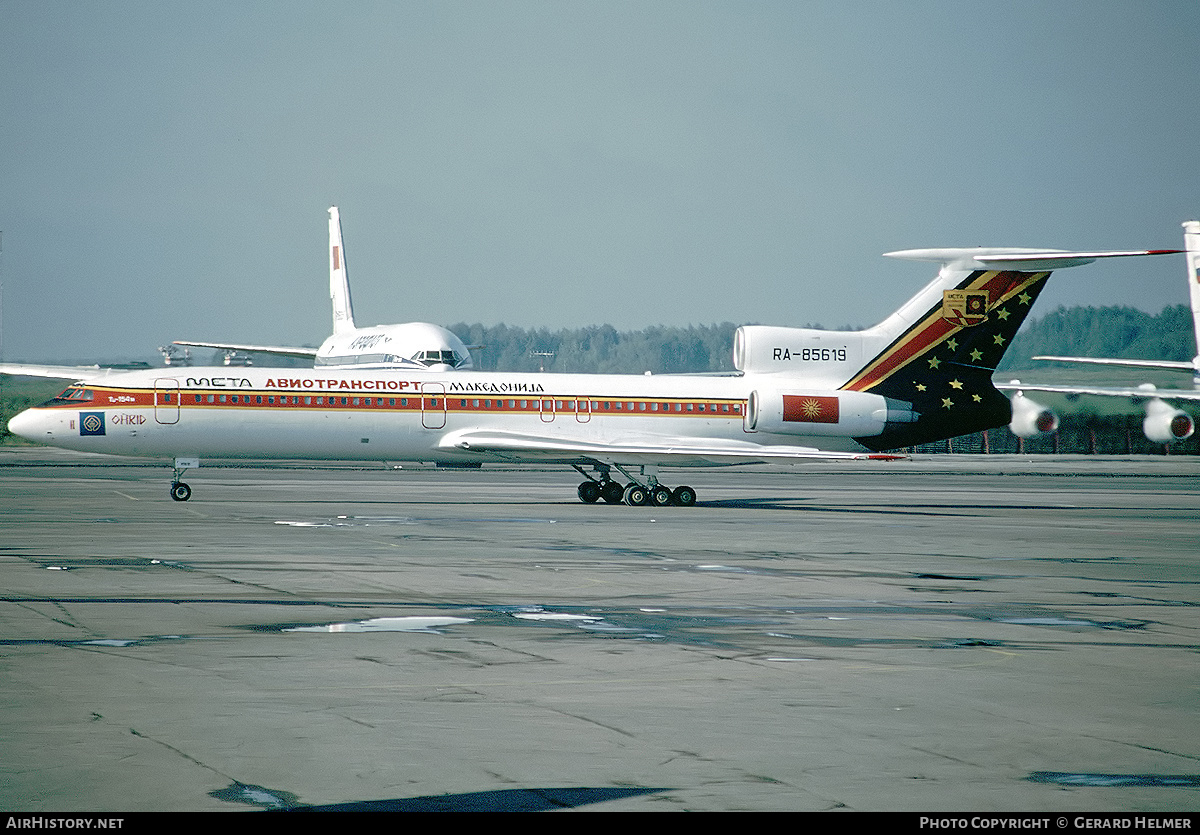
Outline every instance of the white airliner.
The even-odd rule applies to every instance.
[[[219,349],[228,352],[250,352],[313,360],[316,368],[397,368],[423,372],[473,369],[473,361],[467,346],[449,330],[430,323],[412,322],[359,328],[355,326],[339,213],[337,206],[329,208],[329,261],[330,291],[333,313],[333,332],[319,348],[188,341],[175,341],[174,345]],[[20,364],[0,364],[0,373],[74,380],[86,375],[89,379],[114,370],[97,367]]]
[[[896,457],[882,452],[1006,425],[1011,417],[1010,401],[992,385],[991,374],[1053,269],[1087,264],[1099,258],[1160,254],[1168,251],[1074,252],[1005,248],[911,250],[889,253],[892,257],[940,262],[938,277],[881,323],[864,331],[835,331],[744,325],[735,333],[734,362],[741,376],[552,374],[460,371],[415,373],[398,368],[232,369],[227,367],[148,370],[80,381],[49,402],[20,413],[8,423],[12,433],[45,444],[92,452],[174,458],[171,497],[186,501],[192,490],[178,478],[205,457],[408,461],[452,463],[533,462],[569,465],[585,476],[577,491],[584,502],[694,505],[697,496],[690,487],[669,488],[659,481],[657,467]]]
[[[474,367],[469,350],[458,337],[446,329],[429,323],[413,322],[360,328],[355,325],[338,207],[329,208],[329,258],[330,294],[333,311],[333,332],[318,349],[298,347],[187,341],[174,341],[175,345],[221,349],[230,352],[253,352],[287,357],[311,359],[318,368],[350,367],[373,368],[388,367],[438,371],[468,370]]]
[[[1020,437],[1028,438],[1054,431],[1059,425],[1058,417],[1052,411],[1028,398],[1024,391],[1036,391],[1074,396],[1083,395],[1126,398],[1145,403],[1144,433],[1149,440],[1159,443],[1167,443],[1188,439],[1195,431],[1194,421],[1188,413],[1171,405],[1168,401],[1200,402],[1200,220],[1183,222],[1189,294],[1198,353],[1190,362],[1161,360],[1051,356],[1036,356],[1032,359],[1119,367],[1190,372],[1193,376],[1193,389],[1160,389],[1149,383],[1133,386],[1047,385],[1022,383],[1016,380],[996,386],[1002,390],[1015,392],[1012,398],[1014,414],[1010,429]]]

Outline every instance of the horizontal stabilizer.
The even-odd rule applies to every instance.
[[[1016,248],[938,248],[932,249],[914,249],[889,252],[885,256],[904,260],[931,261],[968,269],[1007,270],[1026,272],[1041,272],[1088,264],[1098,259],[1170,254],[1178,254],[1182,250],[1157,250],[1078,252]]]

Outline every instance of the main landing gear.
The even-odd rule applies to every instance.
[[[577,470],[588,479],[576,488],[580,500],[586,503],[595,503],[601,500],[609,504],[623,503],[629,506],[673,506],[690,507],[696,503],[696,493],[691,487],[683,486],[671,489],[659,483],[654,475],[649,476],[645,484],[632,480],[627,486],[609,478],[607,469],[600,469],[599,477],[593,477],[576,465]]]

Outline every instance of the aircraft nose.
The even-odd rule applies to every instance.
[[[40,418],[34,409],[27,409],[14,416],[8,423],[8,430],[13,434],[28,440],[38,440],[35,436],[39,430]]]

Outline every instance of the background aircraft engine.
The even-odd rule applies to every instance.
[[[1009,427],[1013,434],[1020,438],[1027,439],[1036,437],[1056,431],[1059,425],[1059,418],[1053,411],[1030,399],[1018,391],[1011,399],[1013,416]]]
[[[1193,433],[1195,428],[1193,419],[1187,413],[1172,406],[1161,399],[1155,398],[1147,403],[1143,429],[1146,436],[1149,440],[1160,443],[1169,443],[1189,438]]]
[[[865,437],[879,435],[891,424],[915,422],[919,416],[912,411],[911,404],[868,393],[836,390],[809,391],[799,390],[760,390],[751,393],[748,404],[746,426],[753,431],[784,434]]]

